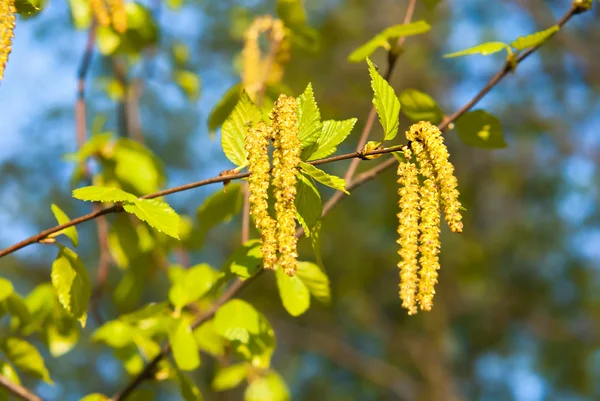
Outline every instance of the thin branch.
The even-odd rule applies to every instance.
[[[24,387],[11,381],[4,376],[0,375],[0,387],[2,387],[12,394],[21,399],[27,401],[42,401],[44,400],[31,392],[31,391]]]

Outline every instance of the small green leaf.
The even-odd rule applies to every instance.
[[[245,140],[248,124],[255,124],[262,119],[262,114],[260,110],[252,101],[246,92],[242,91],[239,101],[232,112],[223,124],[221,142],[223,150],[227,158],[234,164],[239,167],[246,165],[247,161],[247,152],[245,148]]]
[[[348,62],[358,63],[363,61],[370,56],[380,47],[390,51],[391,46],[388,40],[380,34],[378,34],[373,38],[353,51],[348,57]]]
[[[99,327],[92,335],[92,340],[96,342],[103,342],[113,348],[123,348],[133,343],[134,336],[136,335],[136,330],[130,325],[120,320],[114,320],[106,323]]]
[[[36,348],[25,340],[15,337],[10,337],[5,340],[3,350],[8,359],[18,368],[33,374],[48,383],[53,385],[53,382],[46,367],[42,357]]]
[[[519,51],[532,47],[536,47],[544,42],[560,29],[559,25],[555,25],[550,28],[530,35],[525,36],[521,36],[511,43],[514,48]]]
[[[140,373],[144,367],[144,361],[141,356],[138,349],[135,344],[131,344],[122,348],[115,348],[113,351],[113,355],[122,362],[125,370],[129,375],[136,375]]]
[[[243,280],[250,278],[259,272],[262,266],[262,261],[261,244],[260,240],[251,240],[237,248],[235,252],[230,256],[223,266],[222,271],[232,274]]]
[[[217,357],[224,355],[226,342],[214,329],[214,320],[209,320],[194,330],[194,336],[199,347],[203,351]]]
[[[467,145],[481,148],[490,149],[503,148],[507,146],[503,136],[502,129],[499,120],[495,117],[482,110],[475,110],[465,114],[456,121],[456,127],[459,136],[463,143]]]
[[[83,327],[85,327],[87,316],[87,310],[91,294],[91,284],[85,267],[77,254],[68,248],[59,245],[59,252],[56,259],[53,263],[51,277],[53,286],[60,302],[65,309],[74,317],[78,319]]]
[[[290,400],[290,394],[286,384],[280,375],[272,371],[263,376],[258,378],[251,382],[247,388],[244,395],[244,401],[286,401]]]
[[[179,239],[179,233],[180,217],[167,203],[154,199],[137,199],[132,203],[124,204],[123,207],[126,212],[131,213],[157,230],[177,239]]]
[[[65,313],[61,311],[60,316],[55,316],[53,320],[45,325],[46,332],[45,338],[51,355],[56,358],[66,354],[74,348],[79,339],[80,329],[75,320]]]
[[[433,98],[426,93],[413,89],[406,89],[400,93],[399,98],[402,108],[402,112],[412,120],[415,121],[428,121],[433,124],[437,124],[443,120],[443,113]]]
[[[310,293],[308,289],[301,279],[296,276],[292,277],[285,274],[282,269],[278,269],[275,273],[279,293],[284,307],[290,315],[295,317],[304,313],[310,306]]]
[[[121,44],[121,36],[117,33],[109,26],[99,26],[96,33],[97,39],[97,46],[100,53],[106,56],[111,55],[116,51]]]
[[[173,329],[169,331],[169,341],[171,345],[174,359],[179,369],[186,371],[194,370],[200,366],[200,359],[198,347],[190,326],[184,319],[178,320]]]
[[[4,304],[9,313],[15,320],[14,322],[16,327],[20,327],[28,325],[31,323],[31,316],[28,309],[21,296],[14,292],[4,300]]]
[[[316,143],[305,149],[302,154],[302,160],[315,160],[324,158],[336,152],[337,146],[345,140],[351,132],[357,121],[356,117],[341,121],[330,120],[323,122],[322,134],[319,137]]]
[[[28,0],[15,0],[14,5],[17,11],[17,13],[26,16],[30,16],[35,14],[41,10],[37,5],[32,2]]]
[[[106,396],[102,394],[98,393],[92,393],[80,399],[80,401],[109,401],[110,399]]]
[[[152,151],[142,144],[128,138],[119,138],[114,145],[112,159],[116,164],[114,171],[115,175],[126,190],[133,193],[144,194],[155,192],[166,183],[166,176],[164,166],[162,162]]]
[[[299,262],[297,266],[296,276],[304,283],[310,292],[316,299],[325,304],[329,304],[331,298],[331,294],[329,278],[321,268],[321,267],[316,264],[308,262]]]
[[[320,112],[314,96],[312,85],[309,83],[303,93],[298,98],[298,110],[299,132],[299,137],[301,144],[301,148],[305,148],[316,142],[320,136],[322,131],[322,126]]]
[[[374,94],[373,103],[376,109],[379,119],[384,131],[384,136],[385,140],[392,140],[397,134],[399,126],[399,121],[400,103],[393,89],[385,79],[379,74],[371,61],[367,58],[371,80],[371,84]]]
[[[17,384],[21,384],[21,382],[17,372],[13,366],[8,362],[0,360],[0,375],[7,379],[13,383]],[[0,387],[0,400],[5,401],[10,401],[10,393],[6,390]]]
[[[413,22],[406,24],[400,24],[390,27],[386,28],[381,34],[384,38],[389,39],[394,39],[402,37],[412,36],[425,33],[429,31],[431,27],[427,22],[423,20]]]
[[[69,4],[71,13],[71,18],[74,25],[76,29],[81,30],[86,29],[91,25],[92,15],[89,1],[79,0],[69,0]]]
[[[208,197],[196,211],[196,216],[198,221],[199,229],[193,234],[197,237],[193,238],[194,243],[202,244],[206,235],[209,231],[220,223],[229,221],[234,215],[238,214],[241,210],[243,199],[242,186],[238,184],[229,184],[221,190],[218,190]]]
[[[229,340],[237,340],[243,343],[248,343],[251,334],[258,334],[260,331],[260,316],[256,309],[248,303],[241,300],[235,299],[228,302],[216,311],[214,322],[214,328],[217,333]]]
[[[310,237],[312,231],[319,221],[322,214],[322,203],[320,195],[318,191],[310,178],[299,172],[297,175],[297,192],[295,200],[297,219],[304,229],[307,237]]]
[[[74,198],[85,201],[102,202],[125,202],[123,201],[133,202],[137,200],[136,196],[118,188],[114,188],[98,186],[87,186],[73,190],[72,195]]]
[[[169,299],[176,309],[180,310],[187,305],[198,300],[208,292],[218,280],[222,273],[217,272],[207,264],[200,264],[185,270],[183,275],[171,287],[169,293]]]
[[[13,294],[14,290],[14,288],[11,282],[6,279],[0,277],[0,302],[4,301],[6,299]]]
[[[214,138],[216,131],[225,121],[232,112],[239,101],[241,97],[240,96],[244,86],[240,83],[238,83],[227,90],[227,91],[215,106],[208,117],[208,123],[209,135]]]
[[[479,54],[484,55],[489,55],[505,50],[507,51],[508,55],[512,54],[510,47],[506,44],[502,42],[487,42],[469,48],[467,49],[451,53],[444,55],[444,58],[449,58],[462,56],[467,55]]]
[[[188,377],[182,373],[178,371],[178,380],[180,388],[181,395],[184,401],[202,401],[203,398],[198,388],[194,382]]]
[[[72,226],[53,234],[52,236],[56,236],[62,234],[66,235],[72,242],[73,246],[78,247],[78,234],[75,226]],[[51,208],[53,213],[59,225],[65,224],[71,220],[57,205],[53,204],[52,203]]]
[[[310,164],[301,161],[300,165],[301,169],[305,172],[311,177],[322,184],[343,192],[349,194],[345,187],[346,183],[344,179],[336,176],[330,175]]]
[[[235,388],[243,382],[248,377],[249,371],[249,367],[245,362],[232,365],[218,369],[216,374],[212,382],[212,388],[216,391],[223,391]]]
[[[195,73],[190,71],[184,70],[179,70],[174,73],[174,80],[184,92],[190,101],[194,101],[198,99],[200,92],[201,82],[199,76]]]

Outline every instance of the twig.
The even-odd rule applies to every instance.
[[[9,380],[4,376],[0,375],[0,386],[4,388],[9,392],[19,398],[26,401],[43,401],[43,399],[34,394],[26,388]]]

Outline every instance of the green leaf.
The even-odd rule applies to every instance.
[[[0,375],[7,379],[13,383],[17,384],[21,384],[18,374],[12,365],[6,361],[0,360]],[[1,387],[0,388],[0,400],[5,401],[11,401],[11,393]]]
[[[290,400],[290,394],[286,384],[280,375],[272,371],[263,376],[258,378],[251,382],[247,388],[244,395],[244,401],[286,401]]]
[[[216,191],[206,199],[196,212],[199,228],[194,234],[198,238],[194,238],[194,243],[203,243],[206,235],[209,231],[220,223],[229,221],[235,215],[240,213],[243,201],[242,185],[238,184],[229,184],[221,190]]]
[[[325,304],[329,304],[331,298],[331,294],[329,278],[322,269],[321,267],[316,264],[308,262],[299,262],[297,266],[296,276],[304,283],[314,298]]]
[[[421,0],[421,1],[425,6],[427,9],[432,10],[442,1],[440,0]]]
[[[336,176],[330,175],[310,164],[301,161],[300,165],[301,169],[305,172],[311,177],[322,184],[343,192],[349,194],[345,187],[346,183],[344,179]]]
[[[14,290],[14,288],[11,282],[6,279],[0,277],[0,302],[4,301],[6,299],[13,294]]]
[[[73,246],[78,247],[78,233],[74,225],[51,235],[53,237],[62,234],[66,235],[72,242]],[[53,213],[59,225],[65,224],[71,220],[57,205],[53,204],[52,203],[51,208]]]
[[[71,13],[71,18],[74,25],[76,29],[81,30],[86,29],[91,25],[92,15],[89,1],[79,0],[69,0],[69,4]]]
[[[215,331],[230,341],[237,340],[243,343],[248,343],[251,334],[258,334],[260,331],[260,315],[253,306],[242,300],[235,299],[228,302],[220,308],[218,310],[215,315],[214,324]]]
[[[179,70],[174,72],[174,80],[179,86],[187,96],[188,100],[193,101],[197,100],[199,96],[200,92],[201,82],[199,76],[195,73],[191,71],[183,70]]]
[[[230,115],[241,98],[241,93],[243,89],[242,83],[238,83],[227,90],[227,91],[215,106],[208,117],[208,123],[209,135],[214,138],[216,131],[225,121],[229,115]]]
[[[194,330],[194,336],[199,347],[203,351],[217,357],[224,355],[226,345],[225,340],[214,330],[214,320],[209,320]]]
[[[304,313],[310,306],[310,292],[301,279],[295,276],[291,277],[285,274],[282,269],[278,269],[275,273],[279,293],[284,307],[290,315],[295,317]]]
[[[50,384],[54,384],[45,365],[43,358],[34,346],[22,339],[15,337],[9,337],[4,342],[3,350],[8,359],[18,368],[30,373]]]
[[[248,377],[249,371],[249,367],[245,362],[224,367],[218,370],[212,382],[212,388],[216,391],[223,391],[235,388],[243,382]]]
[[[322,126],[320,112],[314,96],[312,85],[309,83],[303,93],[298,98],[298,110],[299,132],[299,137],[301,144],[301,148],[305,148],[316,142],[321,134]]]
[[[510,47],[505,43],[495,41],[497,42],[488,42],[477,45],[464,50],[459,51],[451,53],[444,55],[444,58],[449,58],[462,56],[467,55],[479,54],[484,55],[489,55],[505,50],[507,51],[508,55],[512,54]]]
[[[14,292],[4,300],[4,304],[10,315],[15,319],[13,323],[16,327],[22,327],[31,323],[31,316],[28,309],[21,296]]]
[[[223,266],[222,271],[236,276],[243,280],[247,279],[255,275],[261,270],[262,265],[261,240],[251,240],[237,248],[235,252],[230,256]]]
[[[92,340],[96,342],[103,342],[113,348],[123,348],[132,343],[135,335],[136,335],[136,330],[130,325],[124,322],[119,319],[107,322],[98,328],[92,335]]]
[[[121,36],[117,33],[109,26],[98,26],[96,36],[97,46],[100,53],[106,56],[114,54],[121,44]]]
[[[441,122],[444,115],[433,98],[426,93],[413,89],[406,89],[400,93],[399,98],[402,108],[402,112],[413,121],[428,121],[435,125]]]
[[[495,117],[482,110],[476,110],[467,113],[460,117],[455,123],[458,134],[463,143],[467,145],[481,148],[490,149],[503,148],[507,146],[503,136],[502,129],[499,120]]]
[[[530,35],[520,37],[515,40],[511,44],[515,49],[519,51],[532,47],[536,47],[544,42],[560,29],[559,25],[555,25],[547,29]]]
[[[319,221],[322,214],[322,203],[320,195],[318,191],[310,178],[305,176],[302,172],[297,172],[297,192],[295,200],[297,219],[304,229],[307,237],[310,237],[312,231]]]
[[[324,158],[336,152],[337,146],[343,142],[348,136],[354,127],[357,120],[355,117],[347,120],[340,121],[330,120],[323,122],[322,132],[316,143],[305,149],[302,154],[302,160],[315,160]]]
[[[314,53],[318,51],[319,47],[319,35],[317,31],[310,27],[307,23],[307,17],[301,0],[277,0],[276,11],[279,18],[283,21],[285,26],[289,31],[287,36],[291,38],[292,43],[310,52]]]
[[[126,372],[130,375],[136,375],[140,373],[144,367],[144,361],[139,353],[138,348],[133,344],[129,344],[129,345],[121,348],[117,348],[113,349],[113,354],[117,359],[121,361]]]
[[[388,40],[380,34],[379,34],[356,49],[348,56],[348,61],[355,63],[361,62],[372,55],[379,47],[381,47],[389,51],[391,47]]]
[[[108,235],[108,243],[111,256],[116,265],[121,268],[128,268],[140,253],[140,239],[138,233],[132,223],[130,216],[126,214],[119,214],[111,225]]]
[[[181,394],[184,401],[202,401],[203,398],[198,388],[194,382],[188,377],[180,372],[179,371],[177,375]]]
[[[122,205],[125,211],[133,214],[141,220],[144,221],[154,228],[174,238],[179,239],[179,233],[180,217],[167,203],[154,199],[137,199],[132,203]]]
[[[124,35],[120,35],[111,28],[102,26],[98,27],[97,36],[97,44],[100,51],[103,55],[122,54],[126,54],[135,58],[139,56],[142,50],[149,46],[156,44],[159,37],[157,24],[151,12],[139,3],[131,2],[126,2],[125,7],[127,18],[127,30]]]
[[[221,274],[213,269],[207,264],[200,264],[186,270],[182,276],[171,286],[169,293],[169,299],[176,309],[180,310],[187,305],[198,300],[208,292],[218,280]]]
[[[241,93],[239,101],[232,112],[223,124],[221,142],[223,150],[227,158],[234,164],[239,167],[246,165],[247,161],[247,152],[245,149],[245,138],[248,125],[256,123],[262,119],[262,114],[259,108],[254,104],[245,90]]]
[[[393,89],[385,79],[379,74],[371,61],[367,58],[371,80],[371,84],[374,94],[373,103],[376,109],[379,119],[384,131],[384,136],[385,140],[391,140],[397,135],[399,124],[400,103]]]
[[[112,158],[116,164],[113,172],[123,186],[123,188],[133,193],[144,194],[155,192],[166,183],[166,178],[165,170],[162,162],[152,151],[142,144],[128,138],[120,138],[115,142]]]
[[[38,286],[28,294],[24,302],[25,310],[30,317],[28,317],[29,321],[26,327],[22,328],[22,335],[28,335],[38,330],[47,324],[47,319],[56,309],[60,308],[61,313],[63,308],[59,304],[54,290],[51,283],[43,283]]]
[[[42,9],[32,2],[28,0],[15,0],[14,5],[17,11],[17,13],[25,16],[29,16],[33,15],[37,13]]]
[[[106,396],[102,394],[98,393],[92,393],[80,399],[80,401],[109,401],[109,398]]]
[[[87,316],[87,310],[91,294],[91,284],[85,267],[77,254],[68,248],[59,245],[59,252],[56,259],[53,263],[51,275],[52,283],[61,304],[72,316],[78,319],[83,327],[85,327]]]
[[[200,359],[198,347],[191,329],[189,323],[182,319],[179,319],[172,330],[169,331],[169,339],[172,349],[173,356],[177,365],[181,370],[188,371],[194,370],[200,366]]]
[[[136,196],[117,188],[113,188],[98,186],[87,186],[73,190],[72,195],[74,198],[85,201],[102,202],[125,202],[123,201],[133,202],[137,200]]]
[[[67,353],[73,349],[79,339],[80,329],[75,320],[73,319],[65,313],[61,311],[58,316],[55,316],[53,320],[45,325],[45,338],[51,355],[56,358],[61,356]]]

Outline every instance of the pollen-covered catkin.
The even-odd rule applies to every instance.
[[[413,141],[411,146],[416,156],[419,166],[419,172],[423,176],[424,180],[420,188],[420,225],[419,250],[421,255],[419,261],[420,262],[418,299],[421,309],[429,311],[433,305],[433,299],[435,292],[435,284],[437,283],[438,271],[440,267],[438,255],[440,250],[440,205],[438,189],[436,184],[433,166],[430,159],[421,142]]]
[[[285,273],[291,276],[295,275],[297,260],[297,239],[295,235],[296,223],[296,208],[294,203],[296,194],[296,171],[300,161],[301,150],[299,136],[299,127],[297,111],[298,104],[295,98],[284,95],[280,95],[276,102],[271,115],[274,130],[273,137],[274,150],[273,155],[273,178],[277,231],[277,239],[279,254],[279,265],[283,268]]]
[[[124,33],[127,29],[127,16],[125,7],[124,0],[108,0],[108,3],[110,11],[113,28],[120,33]]]
[[[14,37],[14,31],[16,23],[16,9],[14,0],[0,0],[0,81],[3,77],[6,64],[10,53],[12,49],[12,40]]]
[[[459,194],[457,189],[458,183],[457,179],[454,174],[454,168],[449,159],[449,154],[443,140],[440,129],[428,122],[420,122],[411,126],[407,134],[407,138],[411,141],[419,140],[423,143],[430,158],[435,171],[436,178],[439,188],[440,196],[444,210],[445,219],[451,231],[458,233],[462,231],[463,226],[462,221],[462,217],[460,212],[461,204],[458,198]]]
[[[403,307],[407,309],[409,314],[415,314],[417,311],[416,295],[419,281],[417,273],[418,269],[418,260],[419,214],[419,185],[416,165],[409,161],[405,163],[400,163],[397,171],[400,188],[398,192],[400,198],[399,203],[400,211],[397,216],[399,220],[398,233],[399,237],[397,241],[400,246],[399,253],[401,259],[398,265],[400,269],[400,288],[399,292]],[[405,150],[405,156],[410,156],[410,151]]]
[[[268,208],[268,191],[270,179],[269,171],[270,167],[268,152],[268,144],[272,134],[272,128],[262,121],[254,127],[249,127],[246,136],[246,149],[248,153],[248,159],[250,175],[248,179],[249,190],[250,214],[253,216],[255,223],[261,234],[262,243],[261,252],[262,250],[264,268],[269,269],[275,269],[277,260],[276,224],[274,219],[269,215]]]
[[[98,23],[103,26],[109,26],[111,22],[111,17],[105,0],[90,0],[90,6],[95,17]]]

